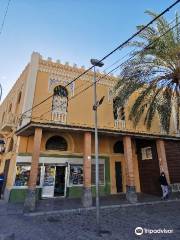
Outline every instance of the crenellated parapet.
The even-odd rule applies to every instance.
[[[86,70],[85,67],[86,66],[80,66],[80,67],[75,64],[70,65],[69,61],[64,63],[66,64],[62,64],[60,60],[58,60],[55,62],[53,62],[51,58],[49,58],[46,60],[41,58],[40,56],[39,63],[39,71],[49,73],[49,78],[51,82],[51,79],[61,79],[62,83],[63,81],[67,83],[68,83],[81,74]],[[97,71],[97,80],[100,79],[98,82],[98,84],[107,85],[105,86],[113,87],[117,81],[117,77],[115,77],[111,74],[109,75],[108,76],[106,72],[101,73],[98,68]],[[89,72],[82,76],[81,79],[84,81],[92,82],[93,78],[93,71],[89,71]]]

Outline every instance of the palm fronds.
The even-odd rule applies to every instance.
[[[116,95],[116,101],[113,102],[117,106],[123,106],[130,96],[136,92],[138,92],[136,99],[131,108],[129,115],[129,119],[133,121],[134,126],[137,125],[143,115],[144,115],[144,123],[149,130],[151,128],[152,122],[157,113],[159,116],[160,122],[163,128],[167,132],[169,133],[172,110],[172,104],[176,101],[176,107],[177,129],[179,129],[180,91],[180,19],[178,13],[176,13],[175,21],[176,27],[172,29],[166,19],[162,17],[157,20],[155,25],[147,28],[139,35],[139,39],[127,45],[136,49],[131,53],[131,58],[125,61],[122,65],[120,79],[115,87]],[[153,18],[159,15],[150,11],[145,12]],[[136,27],[139,29],[143,27],[143,25]]]

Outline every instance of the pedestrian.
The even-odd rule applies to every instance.
[[[1,198],[2,191],[4,180],[4,176],[2,172],[0,175],[0,200]]]
[[[161,186],[162,192],[162,198],[160,199],[164,200],[167,199],[169,194],[168,185],[165,174],[163,171],[160,175],[159,180]]]

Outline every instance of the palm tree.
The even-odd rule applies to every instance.
[[[175,23],[173,29],[164,17],[160,17],[153,26],[147,28],[139,34],[138,40],[130,43],[129,46],[135,48],[130,58],[123,63],[121,69],[120,78],[115,88],[116,96],[114,102],[114,108],[122,106],[129,98],[133,93],[138,92],[136,99],[132,106],[129,114],[129,118],[133,123],[135,127],[143,115],[145,114],[144,123],[149,130],[156,113],[158,113],[162,128],[168,133],[170,128],[170,121],[172,116],[173,108],[175,105],[176,121],[176,126],[179,131],[180,101],[180,24],[179,15],[176,13]],[[145,12],[152,17],[156,17],[158,14],[148,11]],[[138,30],[144,26],[137,26]]]

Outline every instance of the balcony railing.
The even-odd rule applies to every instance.
[[[61,112],[61,114],[54,112],[52,114],[52,121],[59,123],[64,123],[65,125],[67,118],[67,113],[63,113],[63,115]]]
[[[125,120],[118,120],[118,119],[114,121],[114,124],[115,128],[125,129],[126,128],[126,124]]]
[[[12,129],[17,127],[18,123],[18,117],[17,115],[10,112],[11,113],[6,113],[6,115],[5,115],[2,123],[1,124],[1,130],[4,131],[11,131]]]

